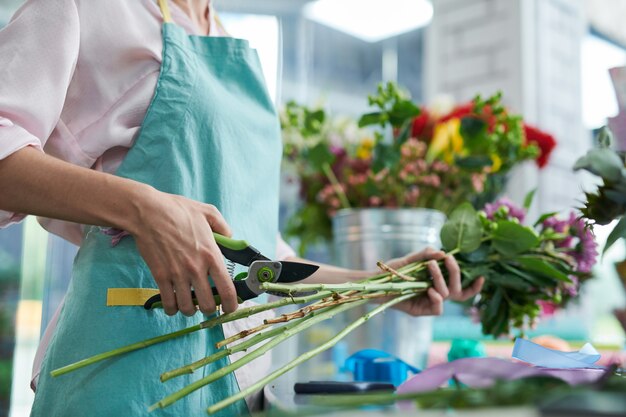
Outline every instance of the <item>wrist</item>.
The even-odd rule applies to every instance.
[[[137,235],[142,226],[152,214],[158,212],[157,203],[158,199],[157,195],[159,191],[152,187],[146,184],[129,180],[128,186],[124,201],[123,208],[120,212],[119,220],[113,223],[121,229],[126,231],[132,235]]]

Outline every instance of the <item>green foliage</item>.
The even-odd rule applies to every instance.
[[[514,256],[536,247],[539,243],[539,239],[536,233],[531,229],[509,220],[501,220],[496,223],[497,227],[493,235],[492,245],[494,249],[504,256]]]
[[[626,238],[626,217],[622,217],[614,228],[609,235],[606,242],[605,246],[603,250],[603,255],[617,240],[621,239]]]
[[[524,199],[523,207],[525,210],[529,210],[531,206],[535,195],[537,190],[536,188],[527,193],[527,194]]]
[[[455,250],[461,253],[469,253],[475,251],[480,247],[483,231],[481,220],[471,204],[466,202],[455,209],[450,215],[449,219],[444,225],[441,232],[441,239],[443,247],[447,251],[451,251]]]
[[[476,212],[468,202],[456,208],[442,228],[441,239],[444,249],[449,253],[457,254],[457,260],[461,269],[463,288],[469,287],[478,277],[484,277],[485,281],[480,297],[474,305],[480,317],[483,333],[496,337],[510,334],[514,328],[522,334],[527,327],[536,320],[540,312],[539,301],[550,302],[563,307],[571,297],[571,289],[575,285],[569,276],[585,277],[589,275],[578,272],[576,260],[567,253],[572,248],[556,246],[567,236],[543,226],[543,221],[555,214],[542,216],[535,229],[521,224],[513,217],[506,206],[490,211],[490,218],[483,212]],[[527,206],[532,200],[532,193],[526,197]]]
[[[330,150],[323,143],[319,143],[313,147],[306,152],[309,161],[313,167],[317,170],[323,170],[325,165],[330,165],[335,161],[335,157]]]
[[[599,148],[592,149],[575,163],[574,170],[585,170],[596,176],[600,177],[602,183],[595,192],[587,192],[585,205],[581,210],[584,216],[592,220],[597,224],[604,225],[611,223],[615,219],[622,219],[626,212],[626,166],[623,153],[619,153],[611,149],[612,132],[605,126],[598,135]],[[618,240],[626,236],[626,227],[621,220],[610,234],[604,249],[604,254]]]
[[[368,96],[369,105],[378,107],[380,111],[366,114],[361,117],[358,122],[359,127],[364,127],[374,125],[378,125],[383,128],[387,123],[396,128],[400,128],[411,122],[413,118],[419,115],[420,111],[419,107],[415,105],[407,94],[401,91],[395,83],[389,82],[386,84],[380,84],[377,89],[377,94]]]

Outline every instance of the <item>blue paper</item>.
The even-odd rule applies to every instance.
[[[512,355],[513,358],[541,367],[561,369],[584,368],[604,368],[595,364],[601,356],[590,343],[586,343],[579,351],[569,352],[564,352],[544,347],[526,339],[519,338],[516,339]]]

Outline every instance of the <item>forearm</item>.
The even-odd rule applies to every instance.
[[[152,189],[144,184],[84,168],[78,167],[46,155],[35,149],[27,147],[0,161],[0,210],[29,214],[86,224],[117,227],[132,232],[141,215],[141,205]]]
[[[360,280],[371,276],[375,273],[371,271],[353,270],[315,262],[295,257],[286,259],[290,261],[307,263],[317,265],[320,267],[314,274],[304,280],[303,280],[298,283],[313,283],[336,284]]]

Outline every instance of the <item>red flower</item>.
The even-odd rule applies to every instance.
[[[421,137],[425,132],[427,126],[430,120],[430,115],[425,107],[421,107],[419,116],[415,117],[412,124],[411,136],[415,138]]]
[[[543,168],[548,162],[550,156],[557,143],[553,136],[535,127],[525,124],[524,123],[525,141],[526,144],[536,144],[540,151],[536,162],[539,168]]]
[[[460,105],[455,108],[448,114],[442,117],[438,122],[444,122],[454,118],[458,118],[461,119],[467,117],[474,117],[479,118],[487,122],[489,132],[492,132],[496,123],[496,118],[493,114],[490,106],[486,105],[483,109],[482,114],[478,114],[474,112],[474,102],[470,102],[465,104]]]

